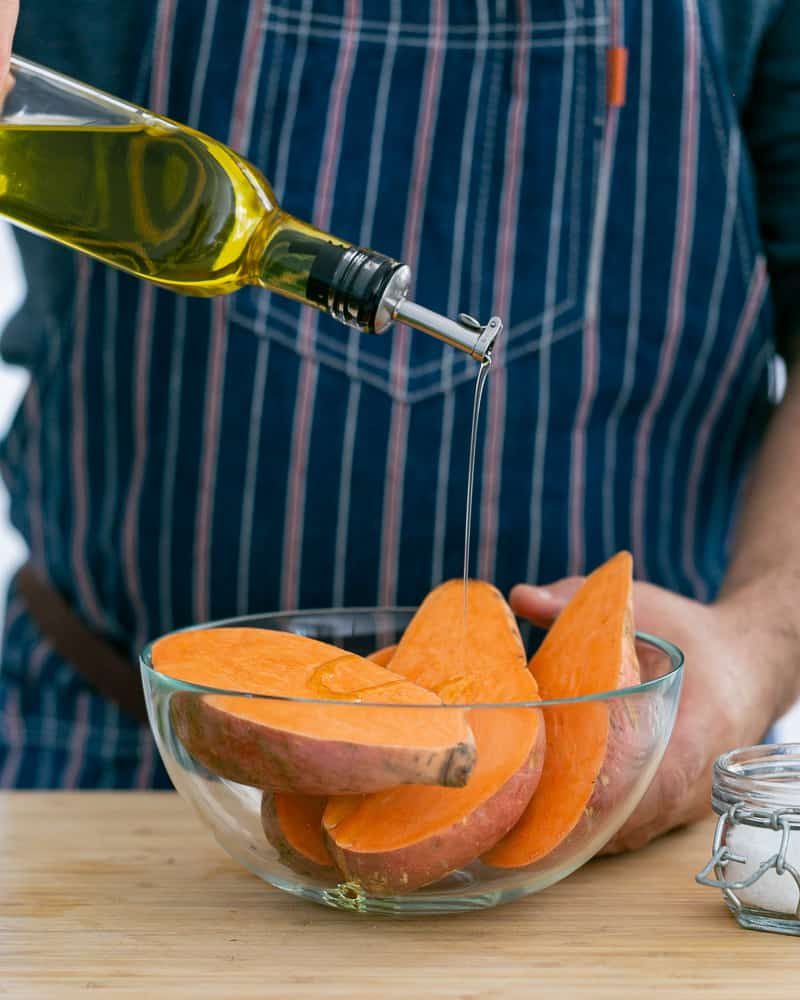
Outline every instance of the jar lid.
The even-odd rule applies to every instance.
[[[712,796],[712,805],[718,815],[728,812],[737,805],[738,821],[757,826],[770,826],[775,829],[784,815],[792,828],[800,829],[800,743],[744,747],[731,751],[718,758],[714,766]]]

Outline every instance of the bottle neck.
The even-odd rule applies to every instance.
[[[429,334],[483,362],[490,356],[492,344],[502,329],[502,324],[496,316],[485,326],[468,317],[459,317],[456,322],[408,300],[411,272],[406,265],[369,249],[353,246],[282,213],[270,219],[270,228],[257,256],[258,281],[262,285],[327,313],[342,323],[367,333],[380,334],[395,320]]]
[[[336,319],[363,332],[382,333],[393,319],[391,305],[407,295],[410,282],[410,271],[405,265],[376,252],[352,246],[341,246],[330,242],[319,251],[310,272],[307,285],[307,296],[310,303],[327,312]]]

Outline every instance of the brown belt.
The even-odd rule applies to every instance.
[[[147,720],[144,696],[138,669],[107,641],[99,637],[88,628],[54,587],[29,562],[19,570],[15,579],[16,588],[31,618],[59,656],[67,662],[92,686],[101,694],[116,703],[124,712],[141,721]]]

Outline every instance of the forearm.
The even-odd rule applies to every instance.
[[[773,417],[764,442],[750,475],[736,530],[730,565],[717,601],[718,608],[731,618],[753,662],[753,668],[762,675],[764,697],[770,701],[773,717],[786,710],[800,695],[800,488],[800,364],[795,364],[790,374],[785,397]]]

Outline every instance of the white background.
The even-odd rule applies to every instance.
[[[22,280],[12,241],[4,225],[0,222],[0,329],[22,295]],[[2,614],[2,600],[9,576],[24,556],[24,547],[7,522],[7,497],[3,486],[0,481],[0,618]],[[0,437],[4,433],[24,391],[26,380],[23,372],[0,363]],[[779,726],[780,739],[800,739],[800,705]],[[758,670],[761,664],[753,664],[753,668]]]
[[[0,222],[0,330],[4,325],[7,318],[16,308],[23,294],[23,283],[14,246],[6,226]],[[8,497],[0,479],[0,624],[2,620],[7,582],[11,573],[24,557],[24,547],[18,535],[8,526],[7,515]],[[2,437],[18,405],[26,386],[27,378],[22,370],[10,367],[0,362],[0,437]]]

